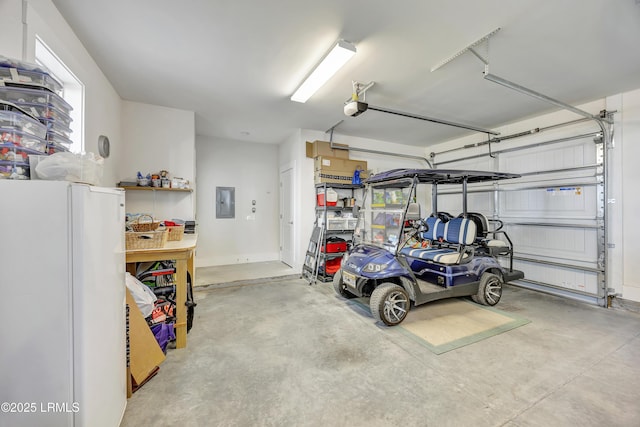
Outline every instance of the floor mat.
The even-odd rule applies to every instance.
[[[412,308],[403,322],[396,328],[423,345],[436,354],[441,354],[488,338],[524,325],[531,321],[511,313],[505,312],[494,307],[483,306],[462,298],[453,298],[434,302]],[[358,299],[357,302],[368,309],[368,299]]]

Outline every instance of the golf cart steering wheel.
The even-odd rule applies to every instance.
[[[419,248],[420,247],[424,247],[421,242],[428,241],[421,235],[429,229],[428,225],[424,219],[406,220],[405,235],[402,245],[403,247],[408,244],[412,247],[418,247],[418,246],[412,246],[419,243]],[[410,243],[412,241],[415,243]]]
[[[420,218],[420,219],[411,220],[407,221],[410,228],[407,232],[408,234],[408,238],[417,237],[421,238],[421,234],[429,230],[429,227],[424,219]]]
[[[425,219],[420,218],[420,219],[415,220],[411,220],[412,226],[416,231],[416,232],[420,232],[420,233],[429,231],[429,228]]]

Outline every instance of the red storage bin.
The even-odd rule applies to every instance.
[[[325,253],[329,253],[346,252],[347,248],[347,243],[344,239],[338,238],[329,238],[326,242],[326,247],[323,245],[320,250]]]
[[[340,269],[341,263],[342,258],[338,257],[339,258],[335,258],[327,260],[325,266],[325,273],[328,274],[334,274]]]

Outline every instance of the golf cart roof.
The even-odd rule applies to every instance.
[[[417,177],[419,182],[437,184],[460,184],[464,182],[465,178],[468,183],[484,182],[506,179],[519,178],[519,174],[506,173],[502,172],[465,170],[442,169],[394,169],[374,175],[366,180],[367,183],[381,183],[394,180]]]

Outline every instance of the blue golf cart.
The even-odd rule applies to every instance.
[[[370,297],[370,308],[374,318],[390,326],[397,325],[404,320],[412,304],[418,305],[445,298],[470,296],[476,303],[492,306],[499,302],[504,283],[524,278],[523,272],[513,269],[513,246],[500,220],[488,219],[484,214],[467,211],[467,184],[518,178],[517,174],[462,170],[428,169],[394,169],[371,177],[367,180],[365,196],[353,237],[353,245],[342,261],[341,268],[334,276],[333,285],[337,294],[344,298]],[[462,192],[462,212],[455,216],[437,209],[438,192],[444,184],[449,195]],[[425,201],[431,198],[432,214],[423,218],[418,200]]]

